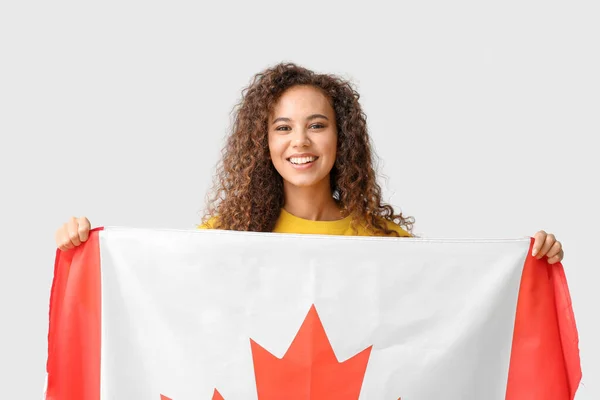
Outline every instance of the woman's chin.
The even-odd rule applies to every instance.
[[[327,177],[319,178],[312,177],[306,176],[291,176],[285,177],[283,177],[285,184],[298,188],[312,188],[320,186],[323,182],[323,180],[327,178],[327,182],[329,179]],[[326,187],[329,187],[327,183]]]
[[[287,183],[292,186],[298,188],[310,188],[316,186],[317,182],[312,180],[292,180],[288,181],[286,180]]]

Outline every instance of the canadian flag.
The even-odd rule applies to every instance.
[[[57,251],[50,303],[46,400],[162,400],[239,399],[280,400],[392,399],[413,400],[573,399],[581,377],[577,332],[562,264],[551,265],[530,255],[533,239],[441,239],[323,236],[202,230],[178,231],[110,227],[93,229],[87,242],[71,251]]]

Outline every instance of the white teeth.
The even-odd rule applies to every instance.
[[[291,159],[290,157],[290,162],[294,164],[304,164],[315,161],[317,157],[292,157]]]

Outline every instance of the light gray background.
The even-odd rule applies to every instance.
[[[194,229],[228,125],[229,113],[253,74],[279,61],[293,61],[320,72],[340,74],[356,83],[381,163],[386,200],[417,218],[416,232],[427,237],[521,237],[542,229],[555,233],[566,249],[565,264],[580,334],[583,381],[577,400],[600,398],[598,254],[598,135],[600,131],[600,11],[594,1],[427,1],[395,3],[373,2],[248,2],[230,3],[111,1],[92,3],[12,1],[0,4],[0,172],[1,176],[0,241],[0,390],[3,398],[32,399],[41,395],[45,371],[48,303],[54,257],[54,231],[71,216],[88,215],[94,226],[109,225]]]

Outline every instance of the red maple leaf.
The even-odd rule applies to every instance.
[[[372,345],[342,363],[338,361],[314,305],[313,305],[284,356],[280,360],[250,338],[258,397],[259,400],[341,400],[358,399],[361,389]],[[212,400],[224,400],[220,393],[215,389]],[[165,396],[161,395],[161,400],[172,400]]]
[[[251,343],[258,397],[261,400],[284,399],[288,400],[325,399],[329,400],[344,399],[358,399],[372,346],[370,346],[354,356],[343,362],[338,362],[317,312],[313,304],[292,343],[282,359],[277,358],[251,339]]]
[[[213,395],[212,400],[224,400],[220,393],[215,389],[213,393]],[[173,400],[168,397],[161,394],[160,397],[161,400]]]

